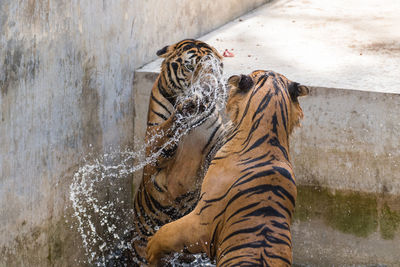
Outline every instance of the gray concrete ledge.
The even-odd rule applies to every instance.
[[[270,69],[284,74],[291,79],[312,86],[320,87],[353,89],[369,91],[400,93],[400,30],[400,17],[398,13],[400,9],[400,2],[393,0],[380,1],[376,0],[363,1],[362,5],[357,1],[302,0],[296,1],[277,0],[267,4],[251,12],[200,38],[198,38],[216,47],[221,53],[227,48],[236,55],[232,58],[226,58],[224,62],[226,76],[241,73],[247,73],[256,69]],[[140,71],[159,72],[159,60],[143,67]]]
[[[291,153],[298,181],[302,184],[313,185],[318,185],[334,189],[359,191],[374,193],[385,193],[400,195],[400,94],[371,92],[325,88],[312,88],[309,96],[300,100],[305,116],[301,128],[297,129],[292,137]]]

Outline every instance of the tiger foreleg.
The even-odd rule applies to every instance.
[[[158,266],[162,257],[170,253],[177,252],[196,253],[205,252],[204,242],[202,242],[205,232],[200,225],[196,217],[192,212],[182,218],[163,226],[149,239],[146,251],[147,259],[149,266]]]
[[[157,166],[162,167],[168,164],[169,160],[173,158],[177,149],[180,138],[188,133],[192,125],[191,120],[197,115],[202,112],[204,112],[204,105],[202,105],[198,99],[188,99],[177,105],[176,109],[168,119],[159,125],[148,126],[146,136],[146,143],[151,144],[148,148],[146,152],[147,155],[156,155]]]
[[[149,156],[151,155],[154,159],[157,165],[157,167],[161,168],[168,164],[169,161],[174,155],[178,144],[179,138],[178,139],[179,133],[177,132],[176,117],[174,113],[167,120],[160,124],[152,126],[148,126],[145,141],[147,145],[146,151],[146,155]]]

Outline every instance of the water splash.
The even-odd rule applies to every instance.
[[[202,123],[201,119],[215,111],[219,112],[224,108],[227,97],[227,90],[219,59],[209,56],[204,58],[198,64],[200,70],[193,79],[189,88],[184,94],[177,96],[177,105],[190,101],[195,101],[196,110],[188,114],[178,114],[176,124],[180,127],[166,143],[151,155],[146,157],[145,152],[148,147],[152,147],[156,140],[164,134],[154,136],[137,151],[113,151],[97,157],[89,156],[85,159],[83,164],[74,175],[70,187],[70,198],[74,212],[73,216],[77,220],[76,228],[82,239],[82,243],[87,259],[87,263],[99,266],[109,266],[121,259],[117,266],[128,265],[122,261],[125,251],[131,251],[130,241],[134,238],[132,226],[133,211],[130,205],[130,188],[126,188],[125,184],[131,184],[132,174],[149,164],[154,164],[157,158],[165,148],[176,143],[191,130]],[[172,259],[172,266],[214,266],[201,255],[196,255],[195,261],[190,264],[178,265],[177,254]]]
[[[74,175],[72,184],[70,186],[70,198],[74,212],[73,216],[77,219],[77,223],[76,227],[82,239],[82,244],[85,250],[88,263],[100,266],[105,266],[108,261],[108,255],[112,255],[112,251],[116,248],[123,250],[127,250],[131,249],[129,243],[123,237],[127,236],[132,229],[131,222],[133,216],[133,212],[129,205],[129,193],[131,189],[124,186],[130,184],[131,174],[130,169],[137,153],[127,151],[123,152],[114,152],[105,154],[100,157],[87,161]]]

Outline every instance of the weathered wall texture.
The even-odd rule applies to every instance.
[[[67,214],[69,185],[73,174],[85,154],[89,152],[102,153],[108,145],[123,148],[133,143],[133,119],[132,84],[134,64],[133,51],[134,42],[131,32],[132,18],[135,14],[131,1],[123,0],[110,3],[103,1],[25,1],[1,0],[0,5],[0,105],[0,173],[0,265],[15,266],[41,266],[57,264],[72,266],[79,253],[79,238],[75,230],[67,231],[70,227],[63,216]]]
[[[204,1],[198,0],[169,0],[165,1],[161,0],[135,1],[135,10],[137,10],[137,15],[133,20],[134,35],[136,40],[134,48],[134,55],[137,66],[141,66],[150,60],[155,58],[155,52],[167,44],[171,44],[181,39],[198,37],[251,10],[271,0],[222,0],[216,1],[208,0]]]
[[[362,91],[325,88],[313,88],[309,96],[302,99],[302,105],[305,117],[302,123],[302,127],[296,130],[293,136],[291,149],[298,181],[304,185],[318,185],[332,189],[351,190],[371,193],[400,195],[400,98],[399,94],[369,92]]]
[[[267,1],[264,0],[185,1],[139,0],[92,1],[68,0],[54,1],[46,0],[0,0],[0,233],[0,265],[15,266],[77,265],[81,254],[81,241],[74,229],[70,230],[68,191],[72,176],[87,153],[102,154],[111,146],[117,149],[132,148],[134,121],[134,93],[132,87],[134,69],[154,58],[156,51],[163,46],[186,37],[196,37]],[[130,181],[126,179],[124,186],[130,188]],[[128,193],[125,198],[131,197]]]
[[[379,194],[345,190],[334,190],[316,186],[307,186],[299,185],[298,190],[298,195],[293,227],[293,246],[294,262],[307,266],[400,266],[399,246],[400,242],[400,197],[383,193]]]
[[[342,266],[352,266],[356,265],[369,266],[379,264],[383,266],[400,266],[400,256],[398,252],[400,241],[400,149],[400,94],[381,93],[325,88],[312,88],[310,95],[300,100],[305,116],[301,128],[297,129],[291,138],[291,153],[298,185],[298,197],[293,230],[294,262],[315,266],[329,265]]]

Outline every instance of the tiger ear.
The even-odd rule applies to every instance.
[[[170,55],[170,54],[172,51],[172,46],[168,46],[168,45],[164,47],[156,52],[156,55],[160,57],[165,58]]]
[[[298,98],[296,97],[305,96],[309,94],[309,88],[296,82],[291,82],[288,89],[290,95],[292,99],[292,100],[296,100]]]
[[[236,87],[240,89],[240,91],[245,92],[249,91],[252,87],[254,83],[251,77],[247,75],[233,75],[235,76],[231,76],[228,80],[228,84],[232,86]]]

